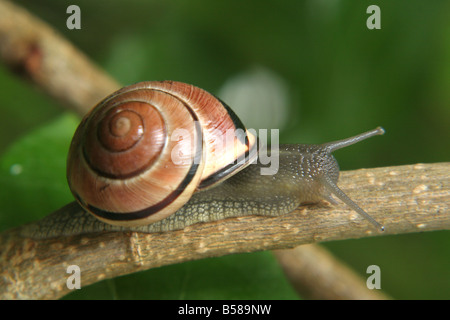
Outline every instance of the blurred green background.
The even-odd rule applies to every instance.
[[[381,125],[387,130],[385,135],[335,153],[342,170],[370,167],[450,161],[450,1],[329,1],[323,0],[259,1],[208,1],[204,0],[176,1],[90,1],[42,0],[37,1],[16,1],[50,24],[123,84],[147,80],[176,80],[194,84],[219,96],[235,108],[250,128],[280,128],[280,142],[285,143],[319,143],[347,137]],[[79,119],[27,82],[0,65],[0,169],[0,231],[44,216],[71,200],[65,180],[65,159],[70,139]],[[74,293],[67,298],[191,298],[298,299],[269,252],[210,259],[161,268],[102,282]],[[364,277],[367,266],[374,264],[381,266],[381,288],[396,299],[450,299],[450,232],[435,232],[331,242],[323,244]],[[82,30],[66,29],[66,9],[71,3],[81,7]],[[375,3],[381,8],[381,30],[368,30],[366,7]]]

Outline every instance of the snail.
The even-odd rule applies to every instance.
[[[323,199],[335,204],[332,194],[360,214],[379,230],[384,230],[383,226],[372,218],[338,187],[339,167],[331,152],[385,132],[381,127],[346,139],[317,145],[280,145],[278,149],[269,151],[269,156],[278,158],[278,171],[273,174],[260,174],[265,165],[256,159],[264,150],[258,148],[258,139],[239,119],[225,103],[211,94],[192,85],[169,81],[139,82],[123,88],[107,97],[91,110],[81,122],[75,133],[70,147],[67,164],[67,175],[70,189],[77,201],[47,217],[31,233],[38,237],[49,237],[60,234],[71,235],[92,231],[115,230],[133,230],[145,232],[159,232],[181,229],[194,223],[218,220],[230,217],[253,215],[277,216],[291,212],[303,203],[317,202]],[[51,229],[56,225],[61,226],[56,230]]]

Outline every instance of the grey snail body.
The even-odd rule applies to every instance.
[[[275,174],[262,175],[261,170],[264,166],[254,158],[257,141],[246,129],[230,109],[222,102],[201,89],[181,83],[165,81],[166,82],[144,82],[122,89],[108,97],[102,102],[84,119],[76,133],[69,153],[68,168],[69,185],[78,203],[74,202],[44,219],[29,232],[32,236],[41,237],[67,236],[91,232],[112,231],[162,232],[182,229],[186,226],[201,222],[215,221],[231,217],[254,215],[277,216],[291,212],[303,203],[313,203],[324,199],[334,203],[331,193],[336,196],[368,220],[379,230],[385,229],[338,188],[339,166],[331,153],[335,150],[385,132],[381,127],[347,139],[318,145],[281,145],[278,150],[272,151],[279,160],[279,168]],[[126,134],[132,125],[130,121],[121,119],[131,113],[135,118],[135,101],[118,103],[113,101],[122,94],[141,94],[141,90],[157,90],[156,96],[160,95],[160,91],[182,101],[182,106],[194,101],[203,108],[214,102],[213,108],[224,108],[226,115],[220,114],[220,124],[231,118],[229,126],[243,130],[244,138],[238,139],[238,150],[233,146],[234,158],[227,159],[219,167],[207,164],[192,165],[186,170],[196,182],[191,186],[184,177],[175,187],[170,188],[164,200],[157,200],[149,205],[145,194],[132,201],[131,217],[128,221],[127,211],[122,205],[122,201],[114,207],[107,203],[103,210],[102,201],[110,201],[116,194],[119,198],[123,196],[120,186],[126,188],[128,193],[140,192],[143,187],[135,187],[137,180],[142,173],[146,174],[154,169],[139,169],[136,174],[124,174],[129,168],[131,162],[127,162],[124,170],[107,158],[108,166],[114,166],[114,172],[105,174],[103,169],[97,169],[103,158],[91,158],[85,153],[95,151],[103,146],[104,142],[94,147],[84,147],[91,131],[96,133],[94,138],[101,140],[104,130],[114,131],[114,138],[122,135],[124,121]],[[114,127],[108,121],[106,129],[86,129],[89,125],[89,117],[97,117],[103,105],[110,103],[114,109],[119,105],[119,110],[113,109],[103,112],[108,120],[119,118],[120,126]],[[184,199],[158,217],[162,206],[166,204],[173,205],[180,198]],[[138,133],[147,130],[148,125],[139,120]],[[89,174],[100,175],[92,179],[92,183],[86,183],[83,179]],[[194,156],[207,158],[206,151],[194,151]],[[203,176],[193,173],[193,167],[207,171]],[[136,138],[133,132],[133,146],[141,144],[140,137]],[[221,152],[214,159],[215,165],[224,158]],[[187,197],[183,195],[185,190],[180,188],[192,188]],[[138,101],[139,111],[142,107],[142,96]],[[246,161],[235,161],[244,154]],[[102,193],[111,189],[111,193],[104,197]],[[113,152],[123,153],[122,141],[119,150]],[[180,98],[174,90],[183,92]],[[155,160],[160,160],[164,156],[157,155]],[[109,211],[117,211],[112,213],[112,218],[108,217]],[[98,191],[102,196],[91,195]],[[206,140],[203,133],[203,146]],[[128,179],[124,185],[122,179]],[[143,198],[144,204],[138,203]],[[207,120],[209,126],[213,121]],[[167,139],[162,144],[168,144]],[[145,186],[152,186],[145,182]],[[87,195],[88,199],[82,199]]]

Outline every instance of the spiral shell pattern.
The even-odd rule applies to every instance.
[[[252,162],[256,156],[256,137],[246,130],[236,115],[221,101],[207,92],[194,86],[177,82],[163,81],[161,82],[142,82],[123,88],[107,97],[91,110],[78,127],[70,147],[67,168],[69,186],[77,201],[87,210],[103,221],[111,224],[125,226],[136,226],[149,224],[162,219],[173,213],[186,203],[195,191],[210,187],[242,169]],[[239,136],[235,135],[236,130],[244,133]]]

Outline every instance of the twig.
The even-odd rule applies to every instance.
[[[64,39],[45,23],[14,4],[6,1],[0,0],[0,57],[11,69],[35,82],[38,86],[53,97],[76,110],[80,115],[84,115],[97,103],[106,96],[119,88],[119,84],[93,64],[90,60],[70,43]]]
[[[276,218],[253,216],[227,219],[220,221],[192,225],[182,230],[163,233],[145,234],[133,232],[107,232],[41,240],[20,237],[21,227],[0,234],[0,299],[25,299],[29,298],[52,299],[58,298],[68,293],[66,267],[74,264],[80,266],[82,273],[82,285],[86,285],[108,278],[165,265],[187,261],[236,253],[275,249],[293,248],[301,244],[381,235],[363,219],[343,205],[331,207],[326,205],[301,206],[292,213]],[[358,170],[343,172],[339,184],[348,195],[367,210],[376,219],[386,226],[385,234],[391,234],[450,229],[450,163],[437,163]]]
[[[350,269],[346,265],[339,261],[321,246],[313,244],[299,246],[293,249],[275,250],[273,251],[294,287],[303,298],[315,299],[354,300],[378,300],[389,299],[386,295],[378,290],[372,290],[368,289],[363,279]]]

